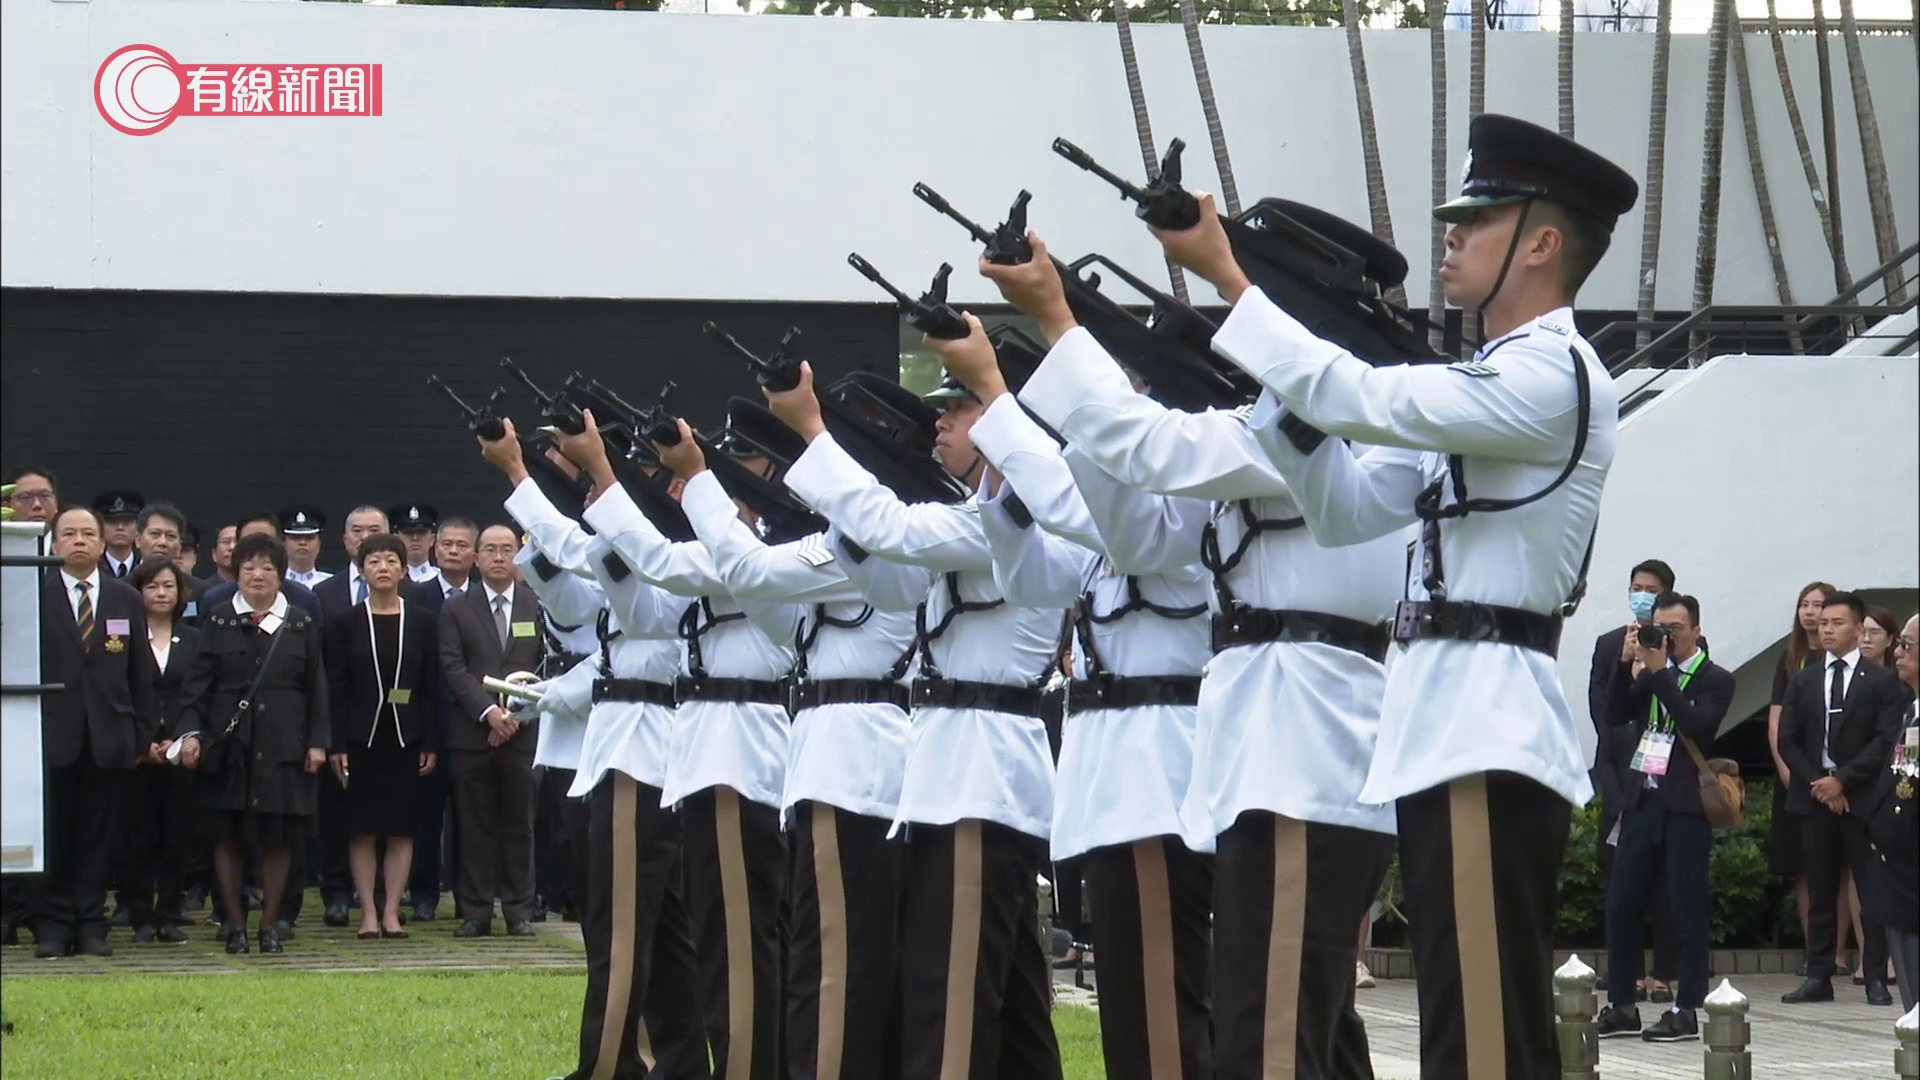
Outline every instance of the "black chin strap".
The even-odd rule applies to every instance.
[[[1519,243],[1524,231],[1533,201],[1531,197],[1522,202],[1511,241],[1499,274],[1494,285],[1487,295],[1476,307],[1476,314],[1483,314],[1485,309],[1498,294],[1503,285],[1508,274]]]

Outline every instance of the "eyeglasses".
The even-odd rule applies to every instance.
[[[55,493],[50,489],[43,490],[15,490],[9,497],[10,501],[18,505],[28,505],[42,503],[50,503],[55,501]]]
[[[1913,638],[1903,637],[1897,640],[1895,647],[1900,650],[1911,652],[1920,649],[1920,641]]]

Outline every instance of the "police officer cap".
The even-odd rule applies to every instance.
[[[717,450],[733,458],[762,457],[770,459],[783,469],[799,457],[807,448],[806,441],[764,406],[743,397],[736,396],[727,400],[725,425],[709,440]]]
[[[425,503],[397,504],[388,509],[387,513],[394,531],[398,532],[414,530],[435,530],[438,524],[437,513],[434,507]]]
[[[319,534],[326,524],[326,516],[319,508],[311,504],[300,504],[283,508],[278,514],[278,521],[282,534],[288,536],[306,536]]]
[[[1638,199],[1639,186],[1632,176],[1598,154],[1553,131],[1506,115],[1482,114],[1472,120],[1461,195],[1433,211],[1441,221],[1458,222],[1477,209],[1536,199],[1549,201],[1588,216],[1610,232],[1617,218],[1631,209]]]
[[[197,526],[190,521],[183,524],[182,529],[181,546],[182,550],[197,550],[201,543],[201,535]]]
[[[1000,371],[1009,391],[1017,394],[1036,370],[1048,350],[1012,324],[1000,324],[986,331],[994,344]],[[922,396],[924,401],[939,407],[947,400],[958,398],[978,399],[976,395],[950,373],[943,371],[942,379],[935,389]]]
[[[108,491],[97,496],[91,506],[103,519],[112,520],[138,517],[145,505],[145,499],[138,493],[130,490],[121,489]]]

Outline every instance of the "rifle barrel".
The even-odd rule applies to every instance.
[[[886,279],[866,260],[856,253],[850,253],[848,257],[849,264],[864,277],[884,290],[894,297],[898,303],[904,307],[910,307],[913,302],[911,298]]]
[[[951,204],[932,189],[923,183],[915,183],[912,193],[938,212],[950,218],[966,228],[976,241],[985,244],[991,243],[994,238],[993,234],[954,209]]]
[[[1083,170],[1092,174],[1119,190],[1123,198],[1139,203],[1147,197],[1144,190],[1101,165],[1083,150],[1063,138],[1055,138],[1052,147],[1056,153]]]

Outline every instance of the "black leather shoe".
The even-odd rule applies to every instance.
[[[1888,988],[1884,982],[1875,980],[1867,982],[1866,991],[1866,1000],[1869,1005],[1878,1006],[1890,1006],[1893,1002]]]
[[[264,954],[278,954],[284,951],[276,929],[266,928],[259,932],[259,949]]]
[[[98,957],[110,957],[115,953],[104,937],[83,937],[80,941],[78,947],[80,954]]]
[[[225,949],[229,955],[244,955],[250,951],[248,936],[244,927],[237,927],[229,930],[226,940]]]
[[[324,913],[324,924],[330,927],[345,927],[349,920],[349,909],[347,904],[339,902],[327,904]]]
[[[133,941],[137,944],[151,943],[156,940],[158,930],[153,924],[147,924],[138,928],[133,935]]]
[[[507,935],[512,936],[534,936],[535,932],[529,920],[514,920],[507,923]]]
[[[276,921],[274,927],[276,935],[280,940],[293,940],[296,936],[295,929],[290,921],[283,919]]]
[[[1648,1042],[1673,1042],[1698,1039],[1699,1034],[1695,1010],[1685,1009],[1676,1010],[1670,1009],[1663,1012],[1659,1018],[1641,1034],[1641,1040]]]
[[[437,916],[437,902],[422,902],[414,905],[412,915],[414,921],[433,921]]]
[[[1598,1038],[1604,1039],[1630,1036],[1640,1033],[1642,1025],[1637,1010],[1634,1006],[1621,1006],[1609,1005],[1602,1008],[1596,1020],[1596,1033]]]
[[[63,958],[69,954],[69,945],[63,940],[48,938],[39,941],[36,946],[35,957],[42,960]]]
[[[163,924],[156,929],[156,937],[160,942],[174,944],[183,943],[189,940],[187,934],[183,928],[177,925],[169,924]]]
[[[491,935],[491,921],[483,922],[476,920],[464,920],[455,932],[455,937],[468,938]]]
[[[1818,1002],[1833,1002],[1834,994],[1830,981],[1823,977],[1809,977],[1801,986],[1782,996],[1781,1001],[1788,1004]]]

